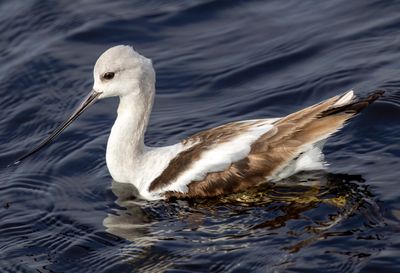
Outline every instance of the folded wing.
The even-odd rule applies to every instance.
[[[183,145],[190,145],[190,147],[177,155],[166,168],[150,185],[150,192],[166,192],[166,197],[196,197],[215,196],[239,191],[272,179],[283,178],[279,174],[284,172],[288,166],[316,147],[316,145],[341,128],[345,122],[382,95],[383,91],[378,91],[364,99],[355,100],[352,90],[343,95],[337,96],[279,119],[261,120],[254,120],[231,123],[199,133],[183,141]]]

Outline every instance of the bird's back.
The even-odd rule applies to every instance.
[[[208,197],[237,192],[264,182],[284,178],[303,170],[323,169],[323,156],[321,152],[325,139],[342,127],[346,121],[355,115],[383,94],[380,90],[363,99],[356,100],[352,90],[343,95],[334,97],[279,119],[265,119],[236,122],[227,124],[198,133],[182,141],[182,150],[175,157],[171,158],[162,171],[149,185],[148,191],[170,197]]]

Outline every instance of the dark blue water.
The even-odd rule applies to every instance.
[[[0,272],[396,272],[400,272],[400,123],[400,1],[345,0],[323,1],[233,1],[229,0],[153,1],[77,1],[13,0],[0,3]],[[93,63],[106,48],[117,44],[130,44],[145,56],[153,59],[157,75],[157,96],[146,139],[148,145],[171,144],[198,131],[233,120],[281,116],[352,88],[361,96],[377,88],[386,89],[386,95],[330,139],[325,150],[330,167],[327,171],[293,177],[280,185],[216,200],[179,201],[170,203],[140,201],[131,187],[113,182],[107,171],[104,158],[106,141],[116,113],[117,99],[99,101],[51,145],[19,166],[4,168],[9,163],[28,150],[64,119],[91,88]]]

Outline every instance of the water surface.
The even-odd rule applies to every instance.
[[[221,0],[169,1],[82,1],[17,0],[0,2],[0,192],[0,272],[378,272],[400,272],[400,189],[399,185],[400,53],[400,5],[398,1],[225,1]],[[276,185],[219,199],[167,202],[150,202],[139,200],[131,186],[113,182],[105,165],[105,146],[116,112],[117,98],[98,102],[80,118],[51,145],[19,166],[8,168],[4,167],[46,136],[48,132],[66,118],[82,97],[91,89],[93,64],[101,52],[115,44],[131,44],[140,52],[153,60],[157,74],[157,95],[146,139],[148,145],[168,145],[199,131],[234,120],[282,116],[352,88],[361,96],[377,88],[386,89],[386,95],[330,139],[324,150],[330,167],[324,172],[301,174]]]

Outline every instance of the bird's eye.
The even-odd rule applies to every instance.
[[[106,72],[105,74],[104,72],[103,78],[107,80],[110,80],[114,78],[115,73],[113,72]]]

